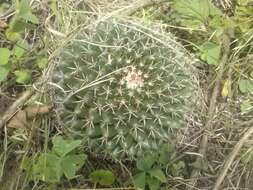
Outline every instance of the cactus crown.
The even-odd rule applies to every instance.
[[[190,109],[192,93],[195,85],[191,77],[189,66],[192,60],[182,47],[175,42],[172,37],[161,37],[161,35],[153,33],[147,29],[143,29],[134,24],[115,20],[101,22],[93,31],[84,31],[64,49],[60,56],[60,62],[57,66],[53,77],[53,81],[58,88],[55,88],[55,99],[58,103],[58,110],[61,120],[64,124],[66,129],[83,138],[85,143],[90,149],[96,153],[106,153],[115,158],[120,159],[127,158],[134,159],[145,152],[156,151],[160,145],[169,142],[171,128],[178,128],[184,125],[184,114]]]

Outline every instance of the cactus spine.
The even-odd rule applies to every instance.
[[[64,49],[60,56],[60,62],[57,66],[53,77],[53,81],[56,85],[55,92],[55,99],[58,103],[58,110],[61,120],[64,124],[66,129],[83,138],[86,145],[93,151],[97,153],[105,153],[117,159],[134,159],[146,152],[155,151],[163,144],[169,142],[171,128],[181,128],[184,124],[184,115],[189,109],[192,103],[191,99],[193,90],[195,85],[191,77],[191,73],[188,66],[193,61],[182,47],[176,43],[171,35],[165,38],[146,29],[139,28],[137,25],[116,20],[111,20],[102,22],[92,31],[84,31]]]

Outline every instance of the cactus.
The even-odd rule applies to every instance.
[[[63,51],[60,55],[59,63],[55,69],[53,79],[55,90],[55,100],[57,104],[57,112],[66,130],[83,139],[85,144],[94,152],[98,154],[102,153],[118,159],[135,159],[147,152],[155,151],[162,145],[169,142],[172,129],[184,126],[184,114],[188,112],[192,103],[192,96],[195,85],[189,65],[193,60],[180,45],[176,43],[173,36],[166,37],[134,24],[117,20],[103,21],[91,31],[82,31],[77,36]]]

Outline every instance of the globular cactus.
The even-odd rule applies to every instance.
[[[67,130],[83,139],[85,144],[94,152],[100,154],[107,154],[111,157],[119,159],[134,159],[146,152],[156,151],[162,144],[170,142],[171,129],[184,127],[184,114],[188,112],[193,101],[193,91],[195,86],[190,67],[192,59],[180,45],[176,43],[171,35],[165,37],[135,24],[116,20],[100,22],[92,31],[83,31],[64,49],[60,56],[59,62],[54,72],[53,81],[55,85],[55,100],[57,104],[59,117]]]

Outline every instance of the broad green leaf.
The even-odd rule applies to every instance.
[[[48,63],[48,59],[45,57],[41,57],[40,55],[37,59],[37,61],[36,61],[39,68],[41,69],[45,69],[46,68]]]
[[[16,58],[20,59],[18,58],[22,57],[25,52],[28,51],[28,44],[26,40],[19,40],[14,47],[14,56],[15,54]]]
[[[63,173],[61,169],[60,162],[60,158],[54,154],[50,153],[46,153],[41,155],[40,156],[36,164],[34,164],[33,169],[33,175],[35,179],[38,179],[47,182],[59,182],[61,177]]]
[[[148,176],[146,176],[146,183],[148,184],[149,188],[149,190],[160,190],[160,188],[161,182],[155,178]]]
[[[22,18],[27,21],[29,21],[35,24],[38,24],[39,22],[38,18],[34,15],[32,13],[31,6],[30,8],[29,1],[27,0],[21,0],[17,7],[17,13],[18,17]]]
[[[76,148],[80,146],[81,142],[80,140],[64,140],[62,136],[55,136],[52,141],[53,141],[53,151],[55,151],[58,155],[62,157],[64,156]]]
[[[174,159],[170,157],[172,156],[175,151],[174,146],[170,144],[166,145],[164,145],[160,148],[159,152],[159,156],[158,160],[160,163],[166,165],[164,164],[168,164],[168,162],[172,159]]]
[[[0,82],[4,81],[9,73],[11,69],[11,65],[9,64],[5,65],[0,65]]]
[[[253,103],[249,100],[244,100],[240,105],[240,109],[242,113],[247,113],[251,111],[252,109],[253,111]]]
[[[213,65],[218,65],[219,63],[219,59],[221,50],[221,46],[217,44],[210,42],[205,42],[205,43],[201,45],[199,49],[200,51],[201,59],[207,62],[208,64]]]
[[[31,78],[31,71],[28,69],[20,69],[22,70],[18,70],[14,71],[14,73],[16,77],[16,82],[18,83],[25,84],[29,82]]]
[[[244,80],[240,80],[239,84],[239,88],[242,93],[248,93],[246,92],[253,93],[253,80],[249,80],[243,79]]]
[[[22,32],[26,29],[27,25],[27,23],[23,20],[17,17],[15,17],[11,20],[9,30],[10,33],[18,33]]]
[[[159,168],[155,168],[153,169],[152,169],[149,171],[148,172],[150,175],[151,176],[155,178],[164,183],[166,182],[166,176],[165,176],[163,171]]]
[[[81,154],[79,155],[68,155],[62,158],[61,161],[61,167],[64,174],[68,179],[70,179],[74,178],[76,173],[83,165],[87,157],[85,154]]]
[[[4,65],[8,64],[10,55],[11,55],[10,50],[7,48],[0,48],[0,65]]]
[[[17,14],[22,14],[20,15],[25,14],[26,14],[26,13],[31,11],[30,4],[29,6],[29,1],[27,0],[18,0],[18,3],[16,4],[17,6],[16,5]]]
[[[12,41],[16,41],[20,39],[21,39],[21,35],[19,33],[11,31],[11,29],[9,28],[5,31],[5,35],[8,40]]]
[[[151,155],[148,155],[146,156],[141,159],[137,160],[137,168],[142,171],[147,171],[151,169],[155,161],[155,157]]]
[[[182,20],[182,24],[185,26],[193,28],[199,28],[205,24],[209,16],[214,15],[221,15],[221,12],[208,0],[175,0],[174,3],[174,7],[176,11],[180,14]]]
[[[35,24],[39,24],[39,20],[34,14],[30,13],[25,13],[27,14],[21,15],[24,20],[29,21]]]
[[[106,185],[108,186],[113,184],[115,180],[115,176],[114,175],[111,171],[105,170],[96,170],[90,174],[89,177],[93,183],[98,183],[102,185]]]
[[[133,182],[134,186],[142,189],[143,190],[145,189],[146,181],[146,172],[142,172],[140,173],[139,173],[134,176],[133,177]]]

